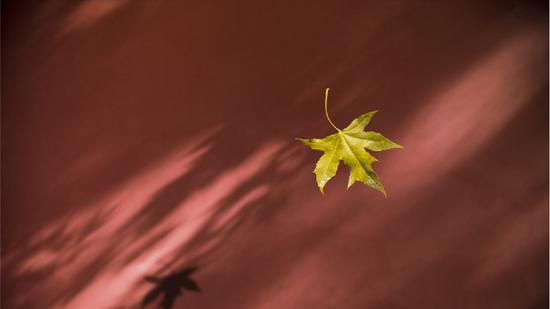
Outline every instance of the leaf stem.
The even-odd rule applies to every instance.
[[[336,127],[334,123],[331,120],[328,111],[328,98],[329,88],[326,88],[325,95],[325,99],[324,103],[325,109],[325,114],[328,121],[337,131],[341,131],[340,129]]]

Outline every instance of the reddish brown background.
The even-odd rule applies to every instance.
[[[195,278],[203,290],[201,294],[186,293],[175,303],[177,308],[548,308],[548,9],[546,1],[240,1],[56,1],[2,2],[2,308],[135,308],[149,286],[142,278],[147,274],[162,275],[186,266],[199,265]],[[346,192],[347,168],[342,168],[321,197],[310,173],[319,155],[294,141],[294,137],[321,137],[331,130],[322,113],[323,88],[332,87],[330,107],[335,122],[342,126],[362,112],[380,109],[370,127],[405,145],[405,149],[376,154],[381,161],[376,168],[389,193],[388,198],[357,184]]]

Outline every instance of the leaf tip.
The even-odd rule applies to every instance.
[[[306,146],[310,146],[308,145],[309,141],[308,139],[300,138],[295,138],[295,140],[300,142],[306,145]]]
[[[369,112],[363,115],[368,115],[370,117],[369,121],[370,123],[370,119],[372,119],[379,111],[380,110],[376,110]]]
[[[354,180],[350,174],[350,178],[349,176],[348,181],[346,189],[347,191],[355,182],[355,178]]]
[[[327,181],[325,181],[322,179],[317,178],[317,184],[320,191],[323,196],[324,194],[324,188],[325,186]],[[315,171],[312,173],[316,174]]]
[[[387,194],[383,185],[380,182],[380,186],[376,187],[375,189],[376,189],[383,194],[385,198],[387,198]]]

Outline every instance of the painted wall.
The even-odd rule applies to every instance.
[[[2,3],[2,308],[135,308],[152,285],[143,279],[147,275],[163,276],[190,266],[200,267],[192,276],[203,292],[186,292],[175,300],[176,308],[548,308],[548,3],[530,1],[289,1],[257,2],[87,0]],[[332,131],[323,114],[323,88],[331,87],[330,110],[335,123],[342,126],[363,112],[380,109],[370,126],[406,147],[377,154],[380,162],[375,165],[389,197],[357,184],[346,192],[347,168],[342,167],[321,196],[311,173],[319,154],[294,141],[295,137],[322,137]]]

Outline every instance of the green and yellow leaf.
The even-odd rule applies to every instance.
[[[348,188],[352,186],[355,182],[360,182],[381,192],[386,195],[385,189],[379,179],[372,166],[373,163],[379,161],[366,150],[379,151],[403,147],[378,133],[371,131],[363,131],[377,111],[366,113],[353,120],[345,129],[341,130],[334,125],[328,116],[327,107],[328,88],[327,87],[325,98],[325,111],[329,122],[338,132],[321,139],[314,138],[312,139],[297,139],[313,150],[323,151],[324,153],[318,161],[314,170],[316,176],[316,180],[321,193],[324,193],[324,188],[327,182],[336,174],[340,161],[343,161],[345,165],[349,167],[350,171],[348,182]]]

